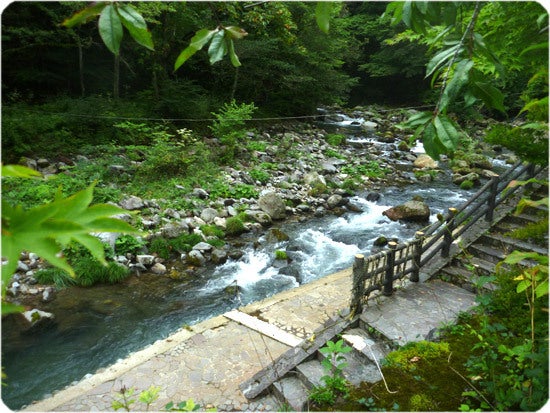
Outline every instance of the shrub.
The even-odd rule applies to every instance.
[[[165,259],[169,259],[172,252],[172,248],[169,241],[167,239],[160,237],[156,237],[150,241],[149,248],[149,252],[155,254],[159,257]]]
[[[202,237],[198,234],[192,233],[194,234],[183,234],[169,241],[169,245],[170,245],[172,249],[180,253],[192,251],[190,250],[197,244],[202,241]]]
[[[226,233],[229,235],[238,235],[246,231],[242,220],[238,217],[231,217],[226,220]]]
[[[223,238],[225,235],[224,231],[220,228],[214,225],[204,225],[200,226],[200,228],[201,232],[206,236],[215,236],[213,237]]]
[[[341,134],[327,134],[325,138],[325,139],[330,145],[334,146],[338,146],[342,145],[345,141],[345,135]]]
[[[141,238],[137,238],[131,235],[122,235],[116,239],[115,244],[115,252],[120,255],[124,255],[128,253],[134,254],[138,254],[142,250],[145,245],[145,241]]]
[[[249,173],[250,177],[256,181],[258,181],[263,184],[265,184],[269,181],[270,177],[270,174],[264,170],[260,169],[252,169]]]

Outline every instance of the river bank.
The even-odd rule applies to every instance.
[[[346,267],[356,252],[370,252],[374,240],[381,235],[406,239],[422,225],[391,221],[382,216],[382,212],[392,206],[410,200],[413,192],[423,197],[432,209],[432,218],[469,193],[454,184],[449,162],[422,168],[414,165],[420,154],[403,144],[407,137],[401,132],[390,140],[394,119],[382,120],[365,114],[354,118],[341,114],[326,126],[333,129],[332,135],[317,125],[301,125],[301,131],[269,131],[269,142],[264,151],[252,151],[248,154],[265,164],[278,166],[264,183],[252,180],[244,160],[239,169],[227,167],[224,171],[229,187],[252,185],[259,194],[274,194],[283,201],[284,211],[268,213],[258,198],[221,198],[210,202],[208,190],[197,187],[189,199],[194,207],[186,209],[163,208],[158,200],[141,198],[142,207],[133,210],[137,195],[123,199],[119,204],[137,212],[141,227],[159,217],[159,222],[147,230],[151,237],[167,236],[169,231],[202,232],[203,225],[217,225],[244,212],[257,219],[245,223],[247,231],[240,236],[226,237],[224,245],[199,252],[206,261],[199,266],[192,265],[185,256],[175,260],[165,260],[152,254],[142,270],[118,285],[101,285],[86,289],[75,287],[57,291],[50,300],[43,300],[45,286],[33,284],[38,294],[24,294],[42,308],[55,314],[56,322],[51,328],[29,335],[16,335],[16,329],[3,329],[3,347],[10,387],[3,392],[9,399],[23,404],[44,393],[63,386],[148,344],[184,325],[192,325],[212,316],[314,280]],[[215,250],[227,253],[225,262],[212,262]],[[376,127],[360,128],[365,118],[379,120]],[[326,142],[339,133],[346,139],[336,146]],[[167,271],[158,275],[149,270],[156,264],[163,264]],[[288,260],[276,260],[275,251],[285,251]],[[352,176],[356,188],[344,188],[343,183]],[[373,169],[384,170],[383,174],[368,177],[368,171]],[[289,239],[274,237],[274,228],[283,232]],[[306,182],[306,176],[314,176],[318,181]],[[290,149],[284,150],[285,140],[291,142]],[[172,270],[185,276],[171,277]],[[131,265],[140,263],[125,256]],[[201,202],[198,194],[208,194]],[[501,158],[496,164],[501,165],[507,161]]]

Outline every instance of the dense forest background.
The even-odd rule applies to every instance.
[[[211,114],[231,99],[255,104],[259,110],[254,117],[314,115],[319,105],[339,104],[349,106],[377,103],[395,106],[433,104],[436,98],[425,75],[427,62],[438,51],[437,32],[445,27],[433,25],[432,44],[402,24],[391,25],[389,17],[381,18],[387,6],[385,2],[341,2],[334,9],[329,35],[322,33],[315,23],[315,2],[139,2],[132,4],[145,18],[155,44],[155,51],[150,51],[134,42],[126,32],[118,58],[108,51],[100,38],[96,21],[70,29],[60,26],[64,20],[88,4],[84,2],[13,2],[2,13],[2,54],[3,162],[14,162],[28,153],[55,154],[70,152],[82,143],[95,144],[122,140],[113,124],[125,118],[177,119],[172,125],[206,130],[207,123],[194,120],[212,118]],[[521,57],[521,52],[529,45],[546,40],[547,34],[534,22],[546,11],[537,2],[497,2],[484,5],[476,29],[504,69],[505,76],[494,72],[493,84],[504,92],[507,114],[515,117],[527,99],[548,94],[538,81],[529,81],[546,56]],[[200,52],[174,72],[174,61],[198,29],[232,24],[243,27],[249,34],[235,45],[242,66],[235,69],[227,58],[211,66],[206,52]],[[458,20],[467,25],[475,3],[460,4]],[[503,119],[505,114],[488,112]]]

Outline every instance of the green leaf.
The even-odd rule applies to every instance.
[[[466,60],[460,60],[455,66],[453,75],[444,90],[442,96],[439,107],[439,110],[442,111],[454,100],[458,93],[462,88],[468,81],[469,77],[468,75],[470,70],[473,66],[473,61],[465,59]]]
[[[542,50],[547,52],[548,53],[549,42],[541,42],[543,43],[538,43],[530,46],[524,49],[520,54],[520,56],[522,56],[527,53],[534,51]]]
[[[98,23],[99,31],[101,38],[109,50],[116,55],[118,56],[123,35],[123,29],[121,21],[116,9],[113,5],[108,5],[101,12]]]
[[[490,84],[485,82],[481,82],[477,81],[470,85],[471,90],[474,95],[475,96],[483,101],[486,106],[496,109],[505,114],[504,101],[504,96],[501,91]]]
[[[235,26],[229,26],[225,28],[226,34],[230,35],[231,40],[232,39],[236,39],[238,40],[244,38],[244,37],[249,34],[243,29],[239,27]]]
[[[455,53],[459,53],[463,50],[460,44],[457,44],[449,48],[443,50],[435,55],[428,63],[426,69],[426,73],[425,78],[429,77],[437,69],[443,65],[447,61],[453,57]]]
[[[41,173],[33,169],[19,165],[2,165],[1,173],[3,177],[10,177],[29,178],[42,177]]]
[[[403,12],[404,2],[399,2],[396,1],[388,3],[388,4],[384,13],[381,18],[384,19],[391,15],[390,20],[391,18],[391,25],[394,26],[402,21],[402,16]]]
[[[229,54],[231,62],[234,67],[238,67],[242,65],[241,64],[238,57],[235,52],[234,47],[234,43],[232,39],[225,39],[228,44]]]
[[[5,302],[2,301],[1,306],[1,312],[2,316],[6,315],[10,313],[19,313],[24,311],[25,307],[24,306],[16,305],[11,303]]]
[[[117,9],[123,25],[124,25],[134,40],[139,44],[153,51],[154,47],[151,34],[148,30],[144,19],[130,4],[117,4]]]
[[[428,155],[434,160],[438,160],[440,155],[445,153],[445,148],[441,144],[437,138],[436,131],[433,123],[429,123],[429,124],[418,131],[422,138],[422,142],[425,150]]]
[[[443,115],[440,115],[435,117],[433,121],[437,136],[438,139],[448,152],[453,152],[458,144],[459,135],[457,130],[450,119]]]
[[[191,40],[190,44],[187,48],[182,51],[176,60],[174,67],[174,71],[178,69],[182,65],[192,56],[209,42],[215,34],[219,32],[219,29],[210,30],[206,29],[201,29],[203,30],[199,30]]]
[[[412,27],[412,3],[409,1],[405,1],[403,5],[402,14],[402,18],[403,22],[408,26],[406,27]]]
[[[68,28],[71,28],[77,25],[87,22],[102,12],[102,11],[108,4],[104,2],[99,2],[88,7],[76,13],[69,18],[65,19],[62,23],[62,25]]]
[[[317,2],[315,14],[317,24],[320,30],[328,35],[330,24],[330,20],[332,8],[332,3],[324,1]]]
[[[222,29],[213,36],[208,50],[208,54],[210,58],[210,64],[213,64],[221,60],[227,53],[227,46],[224,37],[224,30]]]

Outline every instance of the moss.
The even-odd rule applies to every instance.
[[[281,250],[276,250],[275,253],[275,258],[278,260],[287,260],[288,258],[288,256],[286,252]]]
[[[409,411],[433,411],[436,407],[435,403],[429,397],[424,394],[415,394],[410,398],[409,405]]]
[[[460,184],[460,188],[464,190],[468,190],[473,188],[475,183],[470,180],[465,180]]]

